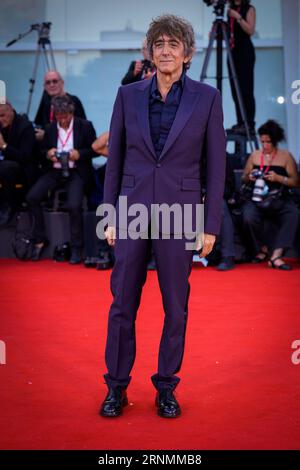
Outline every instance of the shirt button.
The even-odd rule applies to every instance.
[[[156,166],[158,168],[162,167],[161,166],[161,163],[157,163]]]

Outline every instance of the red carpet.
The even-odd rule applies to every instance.
[[[7,363],[0,366],[1,388],[0,449],[283,449],[300,449],[300,365],[294,365],[291,360],[293,340],[300,339],[300,263],[295,261],[293,272],[279,272],[266,266],[240,265],[233,272],[221,273],[212,268],[195,267],[191,276],[192,289],[185,355],[177,396],[182,406],[183,416],[176,420],[164,420],[156,415],[154,405],[154,391],[149,378],[156,368],[158,347],[163,317],[159,290],[155,272],[149,272],[137,321],[137,358],[129,391],[130,406],[126,408],[123,417],[113,420],[106,420],[98,416],[98,408],[107,391],[101,375],[105,370],[103,356],[106,333],[107,312],[110,304],[109,273],[45,261],[37,263],[25,263],[9,260],[0,260],[0,297],[1,313],[0,339],[6,343]]]

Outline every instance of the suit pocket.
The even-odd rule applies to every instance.
[[[181,184],[181,189],[185,191],[201,191],[200,178],[183,178]]]
[[[133,188],[135,185],[135,176],[131,175],[126,175],[124,174],[122,178],[122,187],[128,187]]]

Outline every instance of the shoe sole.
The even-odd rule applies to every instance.
[[[158,416],[163,417],[161,418],[173,419],[177,418],[181,416],[181,411],[177,412],[177,414],[175,415],[167,415],[160,412],[158,408],[157,412]]]

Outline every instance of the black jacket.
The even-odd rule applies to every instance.
[[[14,118],[12,124],[9,128],[4,128],[1,132],[5,141],[7,145],[6,149],[2,151],[4,156],[6,160],[12,160],[18,163],[23,167],[27,163],[33,160],[33,152],[35,144],[35,136],[34,129],[30,121],[24,116],[18,114],[14,111]]]
[[[91,147],[92,144],[96,138],[95,130],[91,122],[80,118],[74,117],[73,137],[74,141],[74,149],[79,150],[80,157],[78,161],[76,161],[76,166],[79,174],[84,182],[86,190],[90,190],[93,183],[93,175],[92,158],[96,156]],[[57,123],[54,122],[46,126],[43,144],[44,157],[46,160],[46,154],[49,149],[57,147],[58,134]],[[53,163],[49,160],[47,160],[48,169],[52,167]]]
[[[44,91],[37,113],[34,121],[36,125],[40,126],[44,129],[46,125],[50,123],[50,119],[51,97]],[[71,95],[67,93],[67,94],[72,100],[75,106],[74,115],[79,118],[86,119],[86,115],[82,104],[78,97]]]
[[[138,74],[134,76],[133,72],[134,70],[136,61],[132,61],[127,72],[123,78],[121,82],[122,85],[126,85],[132,83],[142,80],[143,71],[139,72]]]

